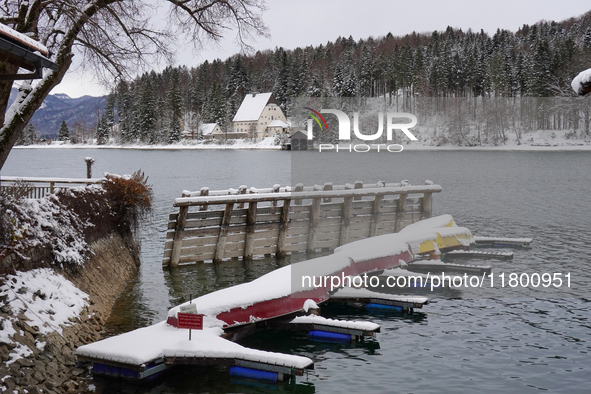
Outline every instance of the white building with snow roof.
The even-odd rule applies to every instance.
[[[233,132],[237,134],[246,133],[247,137],[252,138],[260,138],[273,136],[277,132],[288,127],[287,120],[282,110],[278,105],[272,93],[254,93],[246,95],[233,120]]]

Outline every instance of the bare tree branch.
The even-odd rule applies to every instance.
[[[0,3],[0,22],[8,24],[20,32],[36,38],[50,50],[51,58],[59,67],[58,72],[48,72],[43,79],[34,83],[31,89],[25,89],[21,96],[21,101],[5,115],[12,82],[0,81],[0,169],[19,135],[54,86],[59,84],[72,63],[73,55],[81,54],[84,67],[90,68],[99,79],[106,82],[118,75],[128,76],[148,67],[154,60],[172,60],[174,38],[173,30],[189,38],[199,47],[207,41],[217,42],[230,30],[236,31],[236,41],[247,51],[250,47],[247,41],[257,36],[267,36],[268,32],[262,21],[261,14],[265,10],[263,0],[160,0],[170,7],[168,27],[158,28],[151,26],[157,16],[155,6],[149,2],[138,0],[11,0],[5,0]],[[0,74],[13,74],[17,72],[14,65],[0,63]]]

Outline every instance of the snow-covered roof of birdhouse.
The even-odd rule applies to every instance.
[[[270,103],[276,103],[272,93],[254,93],[252,94],[247,94],[233,119],[233,122],[242,121],[254,121],[259,119],[265,107]]]

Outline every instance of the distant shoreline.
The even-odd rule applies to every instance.
[[[213,146],[203,145],[131,145],[127,146],[123,145],[80,145],[38,145],[18,146],[14,146],[13,149],[118,149],[141,150],[281,150],[280,146],[267,147],[263,146],[243,146],[235,147],[231,145],[217,145]]]
[[[228,145],[207,144],[189,145],[180,144],[166,145],[104,145],[60,144],[53,144],[49,145],[39,145],[17,146],[12,149],[119,149],[142,150],[281,150],[280,146],[272,145],[274,146],[252,144]],[[591,143],[587,144],[573,145],[518,145],[514,144],[495,146],[462,146],[444,145],[438,146],[415,144],[403,145],[405,151],[591,151]],[[349,153],[348,148],[349,144],[341,144],[339,148],[339,153]],[[375,148],[370,151],[376,151]]]

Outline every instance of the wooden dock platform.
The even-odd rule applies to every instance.
[[[257,326],[261,328],[267,328],[287,330],[310,331],[317,330],[325,332],[344,334],[350,335],[353,341],[366,337],[375,337],[375,334],[380,332],[380,326],[374,323],[362,321],[352,321],[329,319],[315,315],[308,315],[304,316],[290,317],[270,320],[258,323]]]
[[[407,226],[404,231],[356,241],[338,248],[332,254],[314,258],[276,269],[252,281],[206,294],[170,309],[166,320],[157,324],[79,347],[76,352],[80,361],[93,363],[96,373],[135,379],[148,378],[177,364],[202,365],[225,365],[273,373],[282,378],[303,374],[305,370],[313,368],[313,361],[306,357],[249,349],[234,342],[261,329],[273,327],[294,330],[307,330],[310,340],[325,340],[350,341],[373,335],[380,330],[379,325],[369,322],[343,321],[305,314],[318,309],[323,302],[365,303],[365,307],[383,311],[412,311],[429,303],[427,297],[394,295],[350,287],[364,273],[393,269],[413,260],[413,249],[431,251],[454,248],[468,246],[472,240],[472,234],[467,228],[457,226],[450,215],[442,215]],[[311,192],[281,196],[282,192],[275,193],[284,201],[314,199],[320,204],[320,200],[342,198],[351,198],[380,195],[375,191],[359,190],[353,194],[333,190],[315,193]],[[190,340],[182,322],[188,309],[199,311],[202,330],[194,330]],[[231,199],[232,204],[240,204],[245,196],[210,196],[206,203],[211,204],[219,199]],[[405,187],[404,194],[416,191],[419,187]],[[330,282],[317,283],[314,278],[331,278]],[[274,202],[267,194],[263,194],[263,202]],[[333,284],[333,278],[339,279],[339,284]],[[389,192],[388,188],[381,188],[380,192]],[[191,204],[196,201],[176,201]],[[197,200],[201,205],[205,200]]]
[[[305,369],[313,369],[313,361],[306,357],[270,352],[247,348],[219,336],[219,331],[214,328],[207,328],[201,331],[193,330],[192,340],[188,340],[188,330],[176,328],[162,322],[157,324],[79,347],[76,353],[79,362],[92,363],[95,373],[131,379],[143,379],[179,364],[201,365],[254,366],[258,369],[288,375],[301,376]]]
[[[450,251],[444,254],[445,259],[466,258],[488,259],[507,260],[512,260],[514,255],[513,252],[496,252],[473,250],[453,250],[455,251]]]
[[[456,273],[474,275],[480,275],[486,273],[491,273],[492,267],[488,265],[484,266],[452,263],[445,263],[440,261],[426,260],[420,260],[408,264],[407,270],[420,273],[439,273],[443,272],[448,273]]]
[[[495,237],[491,237],[475,236],[475,246],[480,247],[508,248],[531,248],[532,238],[513,238]]]
[[[313,315],[307,316],[285,316],[259,322],[240,327],[239,334],[235,332],[220,338],[210,330],[202,331],[193,330],[192,341],[188,340],[186,330],[160,324],[134,331],[81,347],[77,351],[78,365],[92,363],[94,374],[136,380],[144,379],[160,373],[176,365],[225,366],[237,366],[278,373],[279,382],[292,376],[302,376],[307,369],[314,369],[313,361],[305,357],[269,352],[246,348],[233,342],[259,330],[272,328],[292,330],[319,331],[349,335],[353,341],[366,337],[372,337],[381,330],[379,325],[372,322],[336,320]],[[152,347],[149,352],[141,349],[147,342]]]
[[[429,303],[428,298],[420,296],[400,295],[381,293],[364,288],[358,288],[346,287],[338,290],[330,296],[329,301],[334,302],[356,303],[367,304],[377,304],[400,307],[402,312],[413,312],[414,309],[420,309]]]

